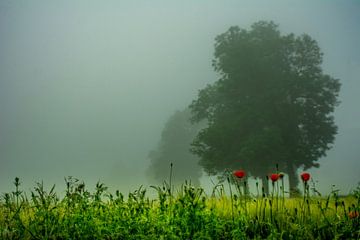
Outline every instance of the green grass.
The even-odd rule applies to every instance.
[[[187,183],[175,191],[171,191],[168,185],[152,187],[149,191],[157,191],[157,196],[154,200],[146,197],[146,190],[141,187],[126,197],[117,191],[114,195],[107,192],[107,188],[102,184],[98,183],[94,192],[90,192],[86,189],[85,184],[73,178],[67,178],[66,183],[66,194],[63,198],[59,198],[54,189],[45,190],[42,183],[38,183],[28,198],[21,190],[18,177],[15,181],[15,188],[13,192],[3,194],[0,203],[0,239],[7,239],[360,239],[360,218],[348,213],[359,213],[360,187],[355,190],[353,194],[346,197],[338,197],[336,190],[326,197],[320,197],[310,196],[309,192],[305,191],[306,195],[295,198],[285,198],[282,191],[276,190],[268,197],[245,195],[237,185],[232,185],[232,195],[226,195],[224,185],[218,185],[211,196],[207,196],[201,188],[196,188]]]

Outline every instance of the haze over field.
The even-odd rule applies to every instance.
[[[35,181],[43,180],[47,186],[54,183],[63,190],[65,176],[74,176],[83,180],[92,190],[99,179],[109,186],[111,191],[117,189],[128,191],[148,183],[145,172],[149,165],[148,153],[158,145],[164,124],[175,111],[185,109],[197,95],[198,90],[218,79],[211,65],[214,48],[214,38],[235,24],[245,29],[258,20],[271,20],[278,24],[282,33],[308,34],[317,40],[324,55],[323,70],[341,81],[340,103],[334,114],[339,130],[334,146],[326,158],[319,160],[320,168],[310,171],[318,182],[319,190],[327,193],[333,183],[346,194],[360,182],[360,112],[359,107],[360,43],[360,1],[352,1],[175,1],[62,1],[56,2],[40,1],[10,1],[0,0],[0,192],[10,191],[14,177],[19,176],[25,189],[32,187]],[[202,182],[205,187],[209,185],[209,178],[203,175]]]

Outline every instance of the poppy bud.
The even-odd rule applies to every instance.
[[[308,182],[306,181],[310,180],[310,174],[305,172],[300,175],[303,182]]]
[[[279,178],[280,177],[279,174],[272,174],[271,173],[270,178],[272,181],[272,182],[276,182]]]
[[[240,179],[244,178],[246,176],[246,172],[243,170],[236,170],[238,171],[234,171],[233,174],[234,176]]]

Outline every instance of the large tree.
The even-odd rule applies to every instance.
[[[326,151],[331,148],[337,130],[332,113],[338,103],[337,99],[340,87],[339,81],[323,73],[321,66],[323,55],[316,41],[306,34],[299,36],[292,34],[282,36],[277,26],[272,22],[261,21],[252,25],[249,31],[236,27],[232,27],[224,33],[216,37],[213,64],[215,71],[219,73],[221,79],[199,91],[198,97],[190,105],[195,123],[204,119],[208,120],[208,127],[199,132],[193,143],[193,150],[200,158],[200,163],[209,174],[217,174],[227,168],[235,168],[242,167],[248,169],[253,176],[262,178],[278,164],[280,169],[284,169],[289,174],[290,189],[295,190],[299,182],[295,172],[301,166],[306,169],[319,166],[317,160],[321,157],[326,155]]]
[[[191,124],[190,120],[191,114],[188,108],[181,111],[176,111],[167,121],[161,135],[161,139],[156,149],[149,153],[150,165],[147,171],[148,176],[161,184],[164,180],[169,181],[170,165],[173,162],[173,183],[180,184],[189,179],[194,185],[199,185],[199,180],[202,172],[201,167],[198,163],[199,157],[190,152],[191,143],[199,131],[204,125],[203,122],[196,124]]]

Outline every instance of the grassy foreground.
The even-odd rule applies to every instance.
[[[98,183],[94,192],[89,192],[83,183],[71,177],[66,180],[67,187],[66,194],[61,200],[53,189],[45,190],[42,183],[38,183],[29,197],[21,191],[19,179],[15,179],[15,191],[3,194],[0,203],[0,239],[7,239],[360,239],[360,220],[359,216],[360,204],[360,186],[348,197],[339,197],[335,191],[325,198],[310,196],[309,192],[297,198],[284,198],[284,192],[277,188],[268,197],[261,194],[253,196],[244,193],[243,189],[238,185],[232,185],[231,197],[224,194],[226,188],[221,184],[215,187],[212,196],[206,196],[202,188],[196,188],[186,183],[174,193],[170,189],[167,183],[160,187],[152,187],[158,194],[157,199],[149,199],[146,195],[146,190],[141,188],[129,194],[126,199],[118,190],[114,195],[106,192],[107,188],[102,184]]]

